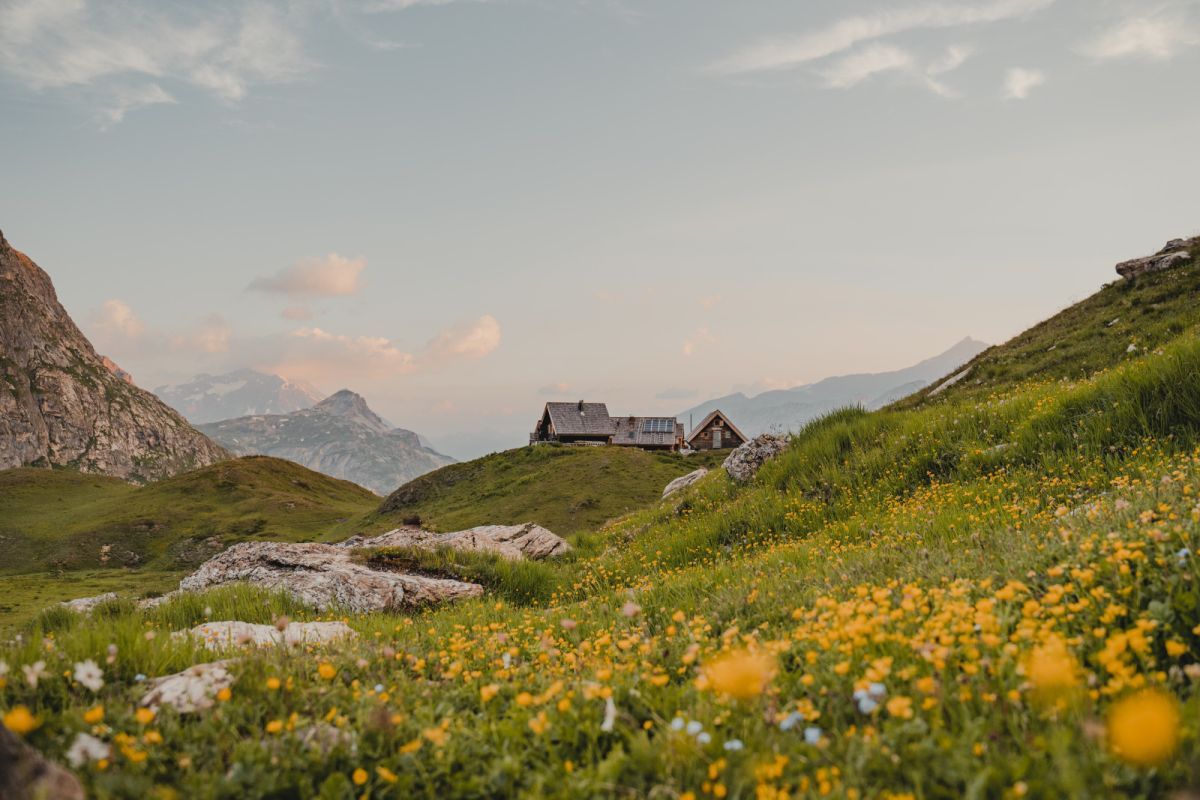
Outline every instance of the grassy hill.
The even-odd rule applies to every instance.
[[[166,674],[217,657],[164,634],[205,619],[324,618],[277,596],[239,588],[179,599],[144,613],[120,603],[89,620],[49,613],[0,653],[12,670],[44,659],[48,675],[35,688],[12,677],[0,690],[0,707],[31,713],[30,743],[59,759],[84,730],[116,745],[109,763],[79,769],[88,788],[99,797],[454,797],[871,798],[1170,797],[1193,793],[1200,756],[1200,598],[1195,581],[1200,543],[1200,345],[1189,310],[1200,303],[1193,265],[1116,292],[1140,292],[1172,285],[1185,296],[1132,332],[1144,345],[1132,354],[1108,341],[1107,299],[1058,320],[1085,364],[1045,362],[1033,331],[979,361],[1000,371],[986,382],[880,412],[841,411],[811,424],[746,487],[715,474],[672,502],[653,504],[584,538],[573,557],[520,573],[481,558],[469,566],[488,577],[487,597],[414,615],[343,615],[360,637],[337,647],[240,653],[231,694],[215,710],[195,715],[134,716],[143,688],[136,676]],[[106,684],[98,693],[60,677],[84,658],[103,664]],[[315,753],[304,733],[323,724],[331,745]],[[119,643],[119,657],[105,664],[108,644]],[[99,703],[103,723],[82,716]]]
[[[966,373],[961,379],[935,394],[941,380],[892,406],[900,409],[917,407],[932,400],[986,396],[989,392],[1029,381],[1072,380],[1083,378],[1153,351],[1185,333],[1200,330],[1200,305],[1195,302],[1200,289],[1200,270],[1195,268],[1195,258],[1192,266],[1143,275],[1134,281],[1118,280],[1105,286],[1102,290],[1028,330],[1004,344],[987,349],[955,374]]]
[[[534,521],[562,535],[597,529],[607,521],[659,501],[663,488],[672,480],[699,468],[719,465],[728,452],[698,453],[685,458],[673,453],[610,447],[574,447],[544,445],[500,452],[473,461],[446,466],[418,478],[399,488],[380,505],[380,517],[393,520],[420,519],[423,525],[436,530],[459,530],[483,524],[513,524]]]
[[[321,475],[288,461],[263,457],[250,457],[224,462],[145,486],[134,486],[118,479],[63,470],[25,468],[0,471],[0,579],[7,589],[0,598],[0,621],[7,628],[53,602],[110,591],[141,594],[174,588],[181,574],[236,540],[337,540],[363,529],[358,523],[378,503],[378,497],[355,484]]]

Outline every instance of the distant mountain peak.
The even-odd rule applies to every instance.
[[[243,368],[222,374],[200,374],[188,383],[158,387],[154,392],[194,423],[204,423],[259,414],[285,414],[311,407],[322,399],[322,395],[306,384],[249,368]]]
[[[342,389],[313,406],[313,410],[341,417],[352,419],[380,432],[387,432],[394,427],[373,411],[362,396],[350,389]]]

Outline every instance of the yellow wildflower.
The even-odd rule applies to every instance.
[[[153,721],[156,715],[152,709],[143,707],[137,709],[135,713],[135,718],[138,724],[142,725],[146,725]]]
[[[87,710],[83,715],[84,721],[88,724],[94,725],[99,723],[104,720],[105,710],[103,705],[97,705]]]
[[[277,734],[281,732],[283,728],[283,721],[276,719],[268,722],[265,729],[267,733],[273,734]]]
[[[1108,744],[1114,755],[1126,762],[1137,766],[1150,767],[1165,763],[1174,753],[1179,741],[1180,713],[1175,698],[1159,690],[1148,689],[1140,691],[1121,700],[1110,709],[1107,721]]]
[[[336,676],[337,670],[332,665],[327,662],[322,662],[318,667],[318,674],[322,679],[331,680]]]
[[[3,715],[3,724],[9,730],[18,735],[24,736],[39,727],[40,722],[25,705],[17,705]]]
[[[493,699],[499,693],[500,689],[499,684],[491,684],[480,687],[481,702],[486,703]]]
[[[369,774],[363,768],[356,768],[352,774],[352,779],[355,785],[362,786],[369,780]]]
[[[775,660],[770,655],[745,651],[735,651],[727,654],[704,666],[703,676],[707,687],[719,693],[738,699],[748,699],[761,695],[768,687],[774,676],[776,668]]]

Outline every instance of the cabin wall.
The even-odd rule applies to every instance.
[[[713,447],[713,430],[721,430],[721,445],[719,449],[731,449],[743,444],[744,440],[737,436],[730,428],[719,426],[717,419],[707,425],[697,436],[690,441],[689,446],[695,450],[709,450],[718,449]]]

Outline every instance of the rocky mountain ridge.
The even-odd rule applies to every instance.
[[[323,395],[310,385],[253,369],[241,369],[218,375],[200,374],[187,383],[159,386],[153,391],[167,404],[177,409],[194,425],[260,414],[285,414],[311,407],[322,400]]]
[[[873,411],[920,390],[966,363],[989,347],[986,343],[967,337],[943,353],[903,369],[881,373],[847,375],[828,378],[815,383],[784,390],[768,391],[752,397],[738,393],[712,400],[680,413],[678,418],[687,422],[689,415],[696,423],[716,408],[724,411],[747,436],[754,437],[766,432],[780,433],[799,430],[804,424],[821,415],[845,406],[860,405]]]
[[[361,396],[349,390],[342,390],[311,407],[287,414],[253,415],[201,425],[199,429],[238,455],[267,455],[290,460],[324,474],[354,482],[379,494],[386,494],[410,480],[455,461],[424,445],[416,432],[392,426],[372,411]]]
[[[84,472],[103,473],[136,482],[152,481],[229,458],[226,451],[192,427],[179,414],[150,393],[139,388],[109,360],[99,355],[59,302],[49,275],[0,235],[0,469],[24,466],[72,467]]]

